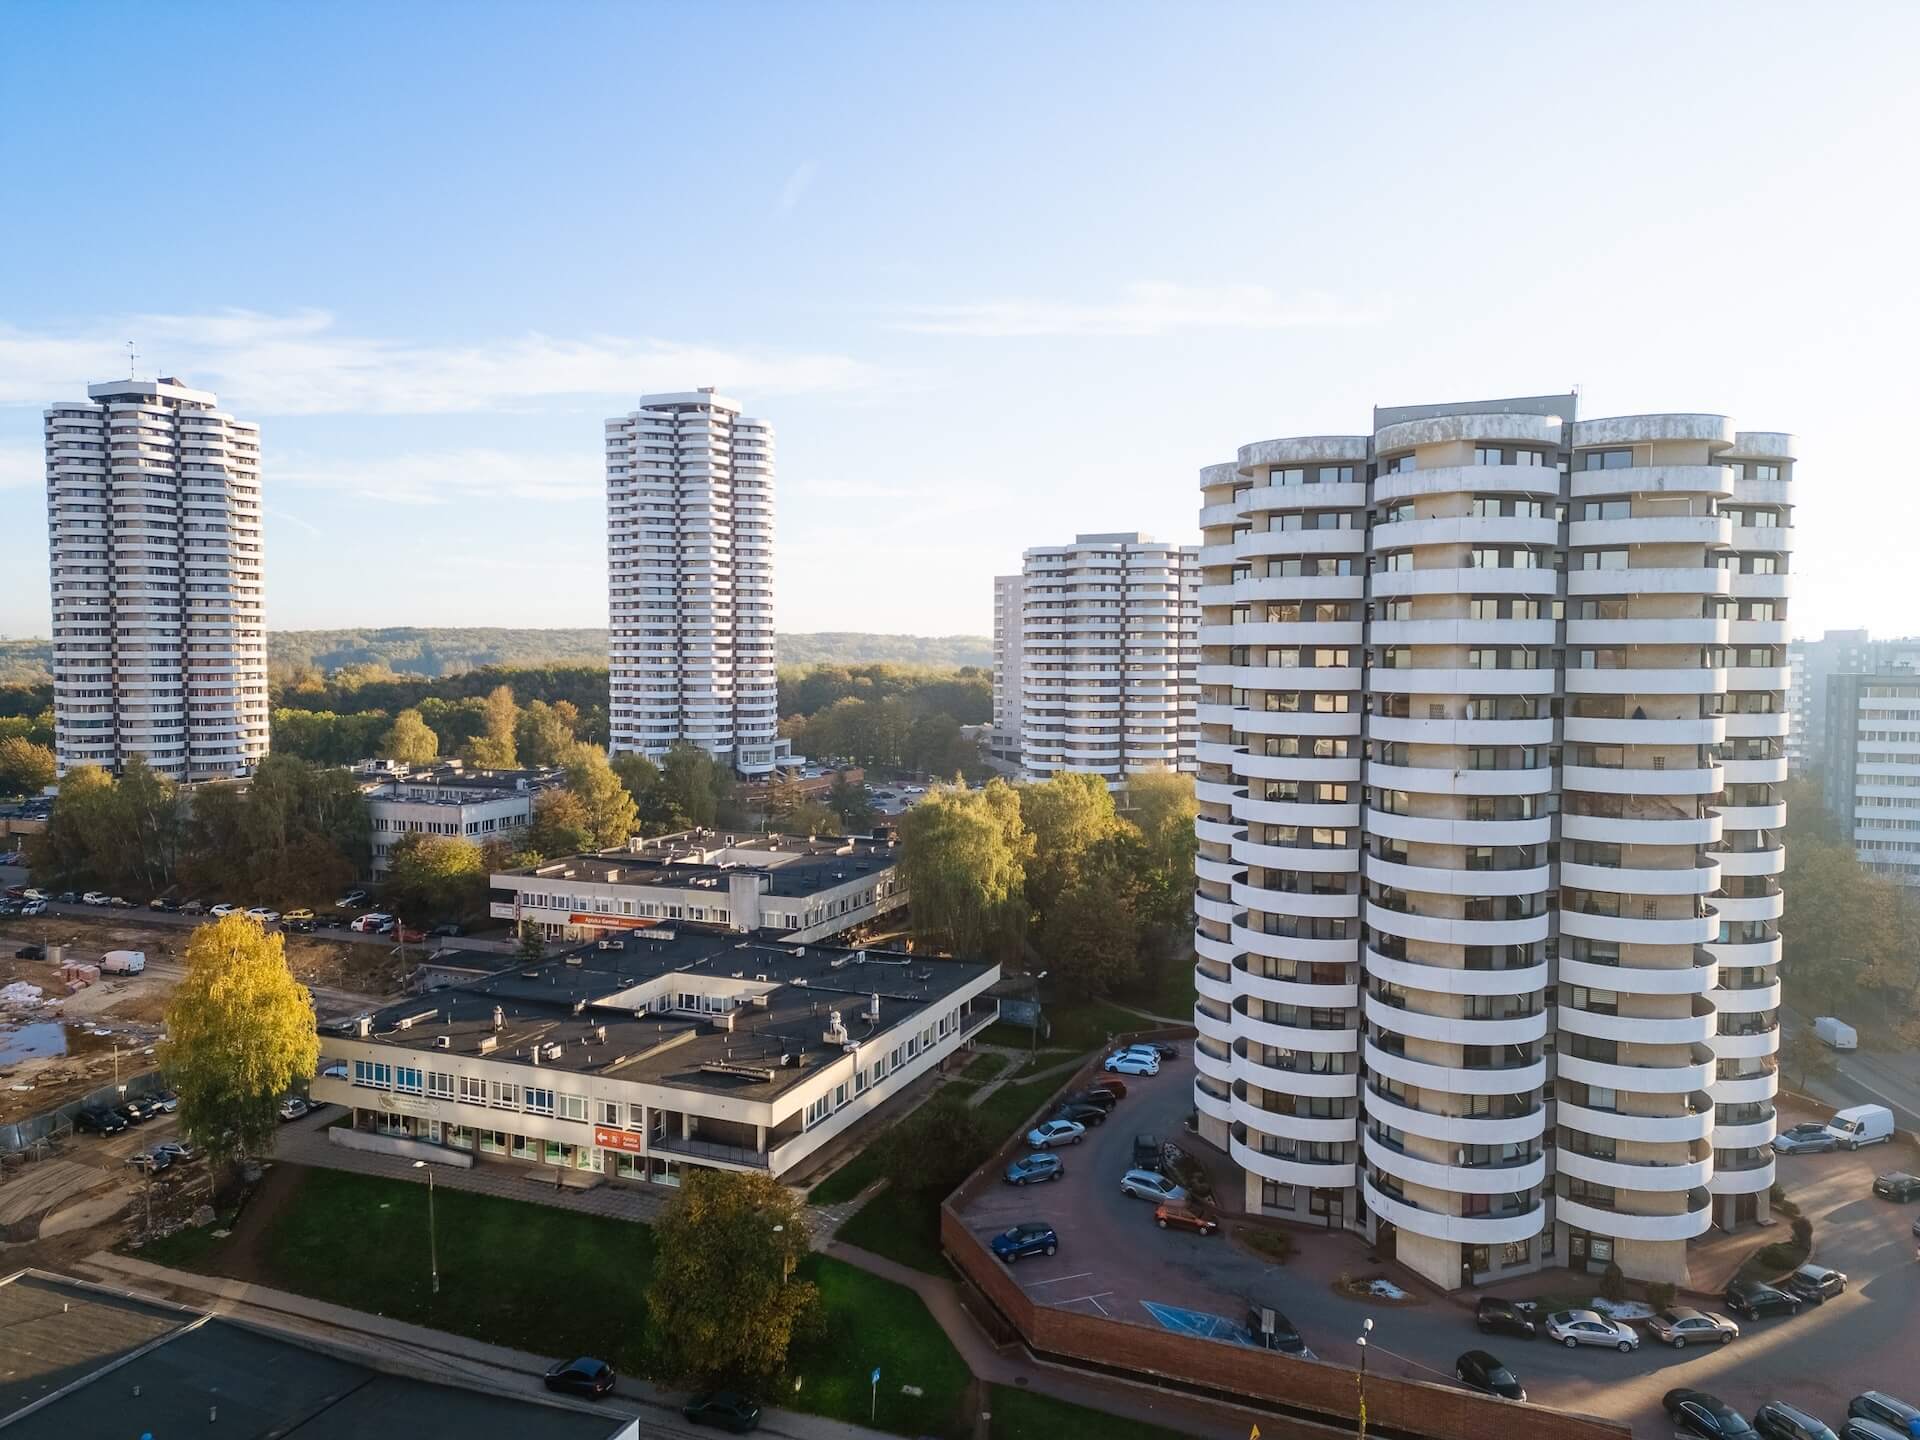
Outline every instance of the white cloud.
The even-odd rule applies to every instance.
[[[1002,338],[1052,336],[1077,337],[1127,337],[1160,336],[1182,331],[1217,329],[1264,330],[1375,324],[1384,319],[1385,306],[1377,302],[1361,305],[1313,290],[1284,298],[1259,285],[1199,287],[1141,281],[1124,287],[1119,299],[1090,303],[1028,299],[910,307],[894,328],[927,334]]]
[[[0,445],[0,490],[31,487],[43,484],[45,476],[45,452],[41,446],[24,446]]]
[[[274,484],[337,491],[389,505],[426,506],[495,497],[565,501],[600,498],[604,492],[602,457],[594,453],[555,454],[474,448],[381,456],[370,460],[292,455],[273,464]]]
[[[37,405],[84,393],[85,384],[124,373],[128,336],[140,344],[139,374],[169,374],[219,394],[223,404],[248,415],[352,413],[421,414],[527,408],[556,396],[635,398],[639,393],[713,383],[725,391],[762,395],[875,388],[883,379],[877,370],[847,356],[740,349],[646,337],[521,335],[465,344],[424,344],[343,333],[326,311],[306,309],[280,315],[238,310],[196,315],[123,316],[76,333],[35,332],[0,326],[0,405]]]
[[[811,187],[817,173],[816,163],[810,158],[801,162],[789,176],[782,187],[777,206],[778,211],[783,214],[792,212]]]

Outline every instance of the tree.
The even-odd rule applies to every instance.
[[[415,833],[404,835],[391,852],[386,890],[402,915],[417,920],[473,917],[484,910],[488,872],[480,847],[460,837]]]
[[[186,973],[165,1011],[168,1038],[159,1049],[161,1066],[180,1098],[179,1114],[182,1130],[216,1162],[230,1164],[270,1147],[276,1128],[278,1099],[297,1083],[312,1077],[319,1053],[311,996],[288,969],[282,935],[270,935],[244,914],[231,914],[194,930],[185,951]]]
[[[104,769],[90,765],[73,766],[60,781],[54,808],[45,830],[27,839],[28,860],[37,883],[72,887],[101,882],[94,872],[96,853],[111,836],[114,780]]]
[[[827,804],[841,818],[843,834],[871,834],[875,815],[863,787],[849,782],[843,778],[836,778],[828,797]]]
[[[592,819],[584,803],[570,789],[557,788],[541,792],[534,801],[532,820],[526,834],[526,848],[547,860],[580,853],[588,849]]]
[[[978,1111],[955,1091],[943,1090],[888,1129],[879,1140],[884,1171],[894,1192],[943,1197],[961,1183],[1000,1137],[988,1135]]]
[[[592,746],[572,744],[561,755],[567,774],[566,789],[580,802],[588,844],[591,848],[604,849],[623,846],[638,828],[636,804],[603,753]]]
[[[0,795],[36,795],[54,782],[56,773],[56,757],[51,749],[31,742],[23,735],[11,735],[0,739]]]
[[[710,828],[715,824],[721,797],[732,792],[731,777],[705,749],[687,742],[677,742],[668,749],[660,764],[660,802],[665,814],[678,818],[681,823],[674,828]]]
[[[671,1383],[702,1385],[721,1381],[766,1394],[784,1377],[791,1343],[815,1323],[820,1302],[816,1286],[791,1274],[808,1253],[809,1225],[800,1196],[768,1175],[692,1169],[668,1210],[656,1222],[654,1274],[646,1298],[656,1377]]]
[[[1061,896],[1076,879],[1088,853],[1120,828],[1111,791],[1099,776],[1062,771],[1042,783],[1023,787],[1018,793],[1021,817],[1033,839],[1034,857],[1026,870],[1026,896],[1033,913],[1044,921]]]
[[[1011,958],[1017,951],[1026,923],[1026,868],[1033,855],[1033,839],[1022,822],[1020,801],[1011,787],[996,778],[979,792],[939,787],[902,817],[899,870],[907,882],[916,939],[918,943],[967,957]]]
[[[821,801],[807,798],[794,806],[782,819],[778,828],[784,833],[815,836],[835,836],[843,833],[842,823],[838,814]]]
[[[536,964],[545,958],[546,942],[538,923],[523,919],[519,924],[517,953],[520,960],[526,963]]]
[[[1198,813],[1193,777],[1172,771],[1153,771],[1130,776],[1127,788],[1128,819],[1138,831],[1142,840],[1144,865],[1138,902],[1138,918],[1146,931],[1168,939],[1189,932],[1193,917],[1194,864],[1197,852],[1195,821]]]
[[[490,691],[480,705],[481,731],[466,747],[465,758],[476,767],[492,769],[514,768],[518,762],[515,739],[519,715],[512,688],[501,684]]]
[[[514,733],[519,763],[528,766],[547,766],[563,763],[563,756],[574,743],[573,723],[561,715],[560,708],[537,699],[530,702],[520,713]],[[562,704],[577,719],[577,710],[563,700]]]
[[[1089,997],[1102,997],[1134,980],[1140,972],[1141,932],[1137,911],[1144,846],[1133,826],[1117,827],[1082,856],[1064,890],[1038,918],[1041,948],[1054,979]]]
[[[1814,1034],[1810,1023],[1790,1031],[1781,1041],[1778,1053],[1778,1065],[1792,1079],[1795,1089],[1805,1094],[1809,1080],[1826,1078],[1835,1070],[1833,1052]]]
[[[379,754],[381,758],[409,764],[422,764],[435,760],[439,753],[439,738],[426,723],[418,709],[405,709],[397,715],[392,726],[381,740]]]

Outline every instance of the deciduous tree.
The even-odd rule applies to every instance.
[[[560,754],[567,773],[566,789],[580,802],[589,846],[598,849],[622,846],[637,829],[637,810],[634,800],[610,766],[606,756],[595,747],[574,743]]]
[[[548,860],[583,852],[588,848],[591,835],[591,817],[581,799],[568,788],[556,788],[541,792],[534,801],[533,814],[525,839],[527,849]]]
[[[1020,800],[1006,782],[994,779],[981,791],[939,787],[902,817],[900,868],[907,881],[917,942],[967,957],[1011,958],[1017,952],[1026,923],[1026,867],[1032,860],[1034,841],[1022,822]]]
[[[390,855],[386,891],[400,914],[412,921],[472,918],[484,909],[488,873],[480,847],[462,837],[409,833],[396,843]]]
[[[406,709],[399,713],[381,741],[379,753],[381,758],[408,764],[422,764],[435,760],[439,753],[439,738],[426,723],[418,709]]]
[[[1018,793],[1022,820],[1033,838],[1034,856],[1026,868],[1026,894],[1031,910],[1042,918],[1052,911],[1061,895],[1073,884],[1088,854],[1120,828],[1112,795],[1103,779],[1094,775],[1062,771],[1042,783],[1022,787]]]
[[[575,743],[572,723],[561,715],[559,708],[535,698],[520,712],[515,731],[515,740],[519,763],[528,766],[546,766],[562,763],[565,753]],[[563,700],[563,704],[577,721],[577,711]]]
[[[56,772],[56,757],[51,749],[33,743],[22,735],[11,735],[0,739],[0,795],[35,795],[54,783]]]

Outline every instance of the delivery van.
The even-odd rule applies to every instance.
[[[1842,1149],[1855,1150],[1867,1145],[1888,1142],[1892,1137],[1894,1129],[1892,1113],[1886,1106],[1869,1104],[1838,1110],[1825,1127]]]

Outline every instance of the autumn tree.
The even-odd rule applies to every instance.
[[[907,882],[917,942],[966,957],[1010,958],[1017,953],[1026,922],[1026,868],[1033,858],[1034,842],[1022,821],[1020,800],[1011,786],[996,778],[979,791],[939,787],[902,816],[899,870]]]
[[[655,1223],[653,1276],[647,1291],[648,1331],[657,1379],[694,1387],[722,1381],[766,1394],[785,1377],[790,1346],[817,1324],[820,1303],[816,1286],[792,1273],[808,1253],[810,1228],[804,1204],[798,1194],[768,1175],[693,1168],[665,1213]]]
[[[400,712],[380,742],[379,753],[381,758],[408,764],[422,764],[434,761],[439,755],[439,738],[426,723],[418,709],[410,708]]]
[[[158,1058],[171,1086],[179,1093],[180,1128],[218,1164],[229,1165],[270,1148],[277,1124],[276,1108],[281,1095],[313,1075],[319,1051],[310,992],[294,978],[287,964],[282,935],[266,933],[257,922],[241,914],[231,914],[195,929],[185,950],[186,973],[165,1010],[167,1034]]]
[[[460,837],[409,832],[393,846],[385,890],[400,914],[411,919],[465,919],[479,914],[485,907],[488,872],[480,846]]]
[[[477,768],[494,769],[514,768],[518,762],[516,739],[519,711],[511,688],[501,684],[490,691],[481,706],[482,731],[465,746],[464,758]]]
[[[874,814],[871,804],[863,787],[838,777],[834,782],[826,803],[840,817],[843,834],[867,834],[872,832]]]
[[[543,859],[554,859],[583,852],[588,848],[591,831],[591,817],[584,803],[569,788],[555,788],[541,792],[534,801],[532,818],[525,836],[525,848]]]
[[[534,699],[520,712],[514,734],[519,763],[528,766],[546,766],[560,764],[569,748],[574,745],[574,726],[578,718],[578,711],[564,700],[559,706],[549,706],[545,701]],[[571,719],[562,714],[561,706],[573,714]]]
[[[602,752],[589,745],[571,744],[559,754],[567,773],[566,790],[579,801],[584,820],[584,828],[590,848],[601,849],[623,846],[638,828],[636,804]]]
[[[34,743],[22,736],[8,736],[0,739],[0,795],[36,795],[54,782],[56,773],[56,757],[51,749]]]

